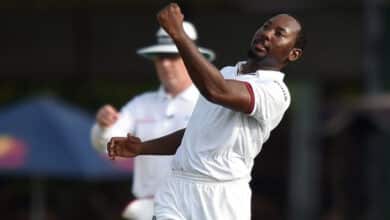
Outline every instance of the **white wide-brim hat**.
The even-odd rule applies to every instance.
[[[160,28],[156,34],[157,40],[157,44],[139,49],[136,53],[148,59],[152,59],[157,56],[165,54],[177,54],[179,53],[177,48],[173,41],[164,29]],[[193,41],[197,41],[197,33],[195,28],[190,22],[184,21],[183,26],[185,32]],[[209,61],[213,61],[215,58],[215,54],[212,50],[201,47],[198,47],[200,53],[204,55]]]

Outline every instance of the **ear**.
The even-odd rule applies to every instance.
[[[288,60],[291,62],[293,62],[297,60],[301,57],[303,53],[302,49],[298,48],[293,48],[290,52],[288,56]]]

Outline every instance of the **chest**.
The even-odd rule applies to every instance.
[[[144,140],[153,139],[173,132],[186,126],[191,116],[194,107],[194,103],[190,102],[170,101],[165,101],[160,101],[145,103],[142,108],[137,109],[137,112],[135,116],[135,134]]]

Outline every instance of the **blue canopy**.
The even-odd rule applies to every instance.
[[[28,176],[38,176],[68,178],[85,178],[89,179],[102,178],[106,179],[129,178],[129,169],[120,169],[119,166],[115,166],[96,152],[92,147],[90,141],[90,131],[93,121],[92,116],[55,98],[43,97],[31,99],[15,104],[4,109],[0,110],[0,173]]]

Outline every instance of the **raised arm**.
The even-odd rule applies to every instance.
[[[214,103],[219,104],[237,111],[244,112],[250,111],[251,99],[247,84],[243,82],[234,80],[225,80],[222,76],[218,69],[205,59],[198,50],[197,46],[195,44],[185,33],[182,25],[184,16],[181,12],[180,8],[176,3],[171,3],[159,12],[157,16],[158,21],[160,24],[173,39],[185,64],[191,78],[203,96],[210,101]]]
[[[149,141],[143,142],[137,137],[133,136],[129,134],[127,137],[114,137],[108,142],[107,147],[108,154],[111,159],[115,159],[116,156],[123,157],[134,157],[140,155],[170,155],[175,154],[176,150],[180,146],[185,130],[186,129],[182,129],[175,132],[165,136]]]

